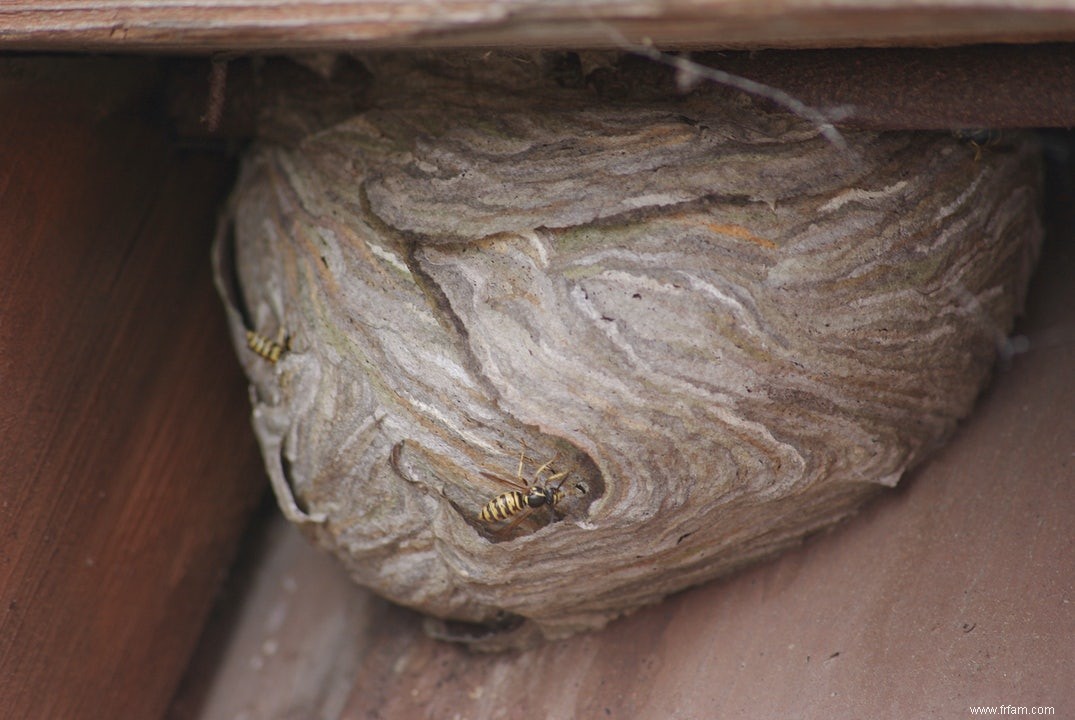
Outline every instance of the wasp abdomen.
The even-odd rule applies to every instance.
[[[271,363],[275,364],[280,358],[285,349],[283,342],[269,339],[251,330],[246,330],[246,338],[248,347],[255,353]]]
[[[480,519],[487,522],[495,522],[510,518],[530,506],[527,495],[519,491],[509,491],[498,496],[491,500],[482,508],[479,514]]]

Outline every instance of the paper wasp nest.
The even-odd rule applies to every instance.
[[[474,640],[489,647],[571,634],[775,552],[850,513],[881,486],[892,486],[968,413],[1019,308],[1039,241],[1039,164],[1033,144],[1021,136],[984,149],[944,134],[846,132],[847,149],[832,145],[810,122],[712,86],[681,93],[657,76],[579,62],[566,78],[545,55],[474,55],[368,58],[367,110],[332,122],[281,109],[289,139],[257,145],[245,160],[235,199],[234,247],[221,246],[219,276],[254,399],[254,423],[275,490],[286,515],[341,558],[356,580],[383,595],[436,617],[488,625],[495,631]],[[479,519],[478,512],[520,473],[526,481],[564,472],[561,502],[529,511],[515,527]]]

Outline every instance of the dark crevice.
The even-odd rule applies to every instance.
[[[236,242],[234,225],[229,218],[221,217],[213,247],[214,259],[217,267],[216,282],[218,291],[223,297],[225,304],[233,308],[238,314],[245,329],[252,330],[251,315],[242,292],[236,260]]]
[[[296,506],[306,515],[311,515],[310,510],[308,505],[300,495],[296,492],[294,484],[292,481],[292,464],[281,447],[280,456],[280,461],[281,471],[283,478],[290,490],[291,496]]]
[[[502,404],[500,393],[485,374],[471,348],[468,328],[456,312],[443,288],[423,266],[421,257],[422,241],[386,224],[372,210],[364,188],[359,193],[361,206],[381,237],[390,239],[438,323],[443,327],[455,346],[458,358],[485,393],[490,404],[506,416],[520,438],[532,434],[542,434],[539,428],[523,422],[509,413]],[[584,451],[559,436],[550,436],[554,443],[566,445],[575,459],[575,471],[587,489],[585,507],[604,493],[604,481],[593,460]],[[500,533],[477,520],[474,513],[461,507],[442,492],[441,494],[464,519],[487,539],[493,542],[507,541],[538,530],[547,524],[543,521],[535,525],[529,520],[518,527],[515,532]],[[438,250],[459,253],[473,247],[473,243],[437,243]],[[400,466],[403,446],[399,445],[394,450],[394,470],[402,475]],[[554,513],[554,522],[563,519],[563,513]]]

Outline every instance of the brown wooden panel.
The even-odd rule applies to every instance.
[[[1075,13],[1067,0],[1039,0],[1035,3],[967,2],[960,0],[852,2],[845,0],[782,0],[760,3],[737,0],[645,0],[550,2],[546,0],[356,0],[280,2],[276,0],[190,0],[173,3],[150,3],[121,0],[58,3],[47,0],[7,0],[0,8],[0,46],[40,49],[176,50],[267,50],[388,46],[552,46],[556,47],[615,46],[626,36],[636,43],[647,37],[660,44],[689,44],[713,47],[807,47],[1069,40],[1075,32]]]
[[[239,566],[229,578],[226,591],[213,613],[206,632],[167,716],[168,720],[195,720],[203,718],[266,720],[340,717],[364,651],[367,625],[383,614],[401,612],[349,580],[333,556],[316,549],[274,508],[245,539]]]
[[[994,45],[947,48],[875,48],[698,53],[685,57],[663,56],[666,63],[688,59],[706,68],[745,78],[782,91],[811,108],[830,115],[838,127],[886,130],[929,130],[1075,127],[1075,43],[1012,46]],[[272,135],[274,128],[264,127],[265,109],[287,104],[309,112],[316,107],[326,127],[361,112],[368,102],[364,94],[371,84],[368,70],[353,57],[336,63],[329,78],[284,58],[243,58],[226,61],[192,58],[169,64],[170,111],[178,132],[189,137],[248,137],[260,133]],[[653,60],[639,56],[632,61],[638,71]],[[210,107],[216,107],[215,123],[206,122]],[[474,53],[473,62],[481,65],[484,53]],[[208,81],[214,68],[218,84]],[[699,76],[698,83],[713,82]]]
[[[2,66],[0,86],[0,372],[5,396],[0,408],[0,716],[7,718],[152,718],[161,715],[195,642],[222,570],[264,481],[248,425],[245,385],[229,345],[209,274],[208,245],[230,170],[222,159],[173,151],[164,130],[142,121],[152,74],[143,63],[106,63],[87,72],[77,61],[23,60]]]
[[[918,129],[941,130],[977,128],[1069,127],[1075,124],[1075,44],[1047,44],[1022,46],[990,45],[954,48],[911,48],[780,51],[695,56],[699,62],[782,90],[811,107],[824,110],[840,108],[838,126],[889,130]]]

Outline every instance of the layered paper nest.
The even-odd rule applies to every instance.
[[[1038,157],[1033,141],[1017,135],[985,148],[945,133],[844,133],[847,148],[823,138],[815,125],[756,100],[704,85],[684,94],[668,79],[611,56],[583,56],[577,63],[541,54],[366,57],[372,85],[363,88],[368,109],[330,122],[314,110],[281,109],[287,139],[259,144],[246,156],[235,197],[234,240],[218,246],[218,276],[254,400],[254,425],[284,513],[341,558],[358,583],[437,618],[476,623],[486,628],[439,627],[490,649],[574,633],[775,552],[848,515],[880,487],[889,486],[949,435],[971,408],[1019,309],[1040,239]],[[519,482],[541,485],[557,473],[564,499],[496,523],[478,518],[481,508]],[[248,349],[247,332],[281,345],[278,363]]]

